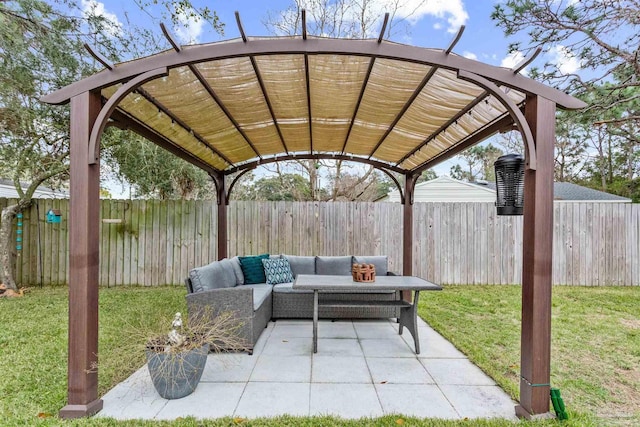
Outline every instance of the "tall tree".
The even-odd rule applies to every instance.
[[[509,0],[496,5],[492,17],[508,37],[521,33],[527,33],[527,42],[512,42],[511,50],[532,50],[540,46],[553,57],[542,70],[532,69],[532,76],[552,83],[563,89],[580,96],[597,92],[586,111],[605,112],[615,107],[636,101],[640,96],[640,12],[640,0],[609,1],[605,0],[545,0],[541,1],[525,0]],[[640,117],[635,111],[631,114],[623,114],[616,118],[604,119],[612,123],[638,121]]]
[[[66,181],[68,175],[69,137],[69,113],[67,107],[54,107],[40,103],[39,98],[49,92],[73,82],[95,71],[95,62],[83,49],[85,41],[97,47],[112,60],[129,59],[131,54],[139,53],[141,47],[156,45],[162,38],[137,27],[120,25],[95,8],[95,3],[72,0],[15,0],[0,2],[0,174],[13,180],[19,197],[17,202],[3,209],[0,215],[0,280],[9,288],[16,289],[12,268],[13,249],[10,239],[14,216],[30,205],[35,189],[42,184],[57,186]],[[171,22],[182,23],[180,14],[188,10],[195,11],[188,0],[175,1],[163,0],[160,4],[171,5]],[[197,12],[202,18],[217,21],[208,9]]]
[[[469,148],[461,153],[458,157],[465,162],[465,166],[455,165],[451,168],[450,173],[453,178],[472,182],[479,179],[486,180],[495,180],[494,164],[497,159],[503,154],[502,150],[490,144],[485,146],[477,145]]]
[[[637,152],[640,141],[640,21],[640,0],[607,1],[603,0],[569,0],[555,1],[509,0],[495,6],[492,17],[508,37],[525,36],[523,41],[513,43],[510,49],[528,51],[540,47],[547,53],[548,61],[542,69],[531,69],[531,77],[545,81],[583,99],[589,106],[576,114],[562,112],[558,117],[564,122],[557,130],[558,142],[556,153],[556,179],[571,180],[637,199],[637,185],[640,166]]]

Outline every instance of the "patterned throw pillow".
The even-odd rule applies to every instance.
[[[262,260],[269,258],[269,254],[264,254],[256,256],[239,257],[240,262],[245,281],[245,284],[256,284],[265,283],[266,281],[264,269],[262,264]]]
[[[266,278],[266,283],[274,285],[276,284],[283,283],[293,282],[294,280],[288,259],[263,259],[262,261]]]

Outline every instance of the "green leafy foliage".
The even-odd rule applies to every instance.
[[[215,189],[211,178],[202,170],[192,165],[154,144],[132,133],[111,130],[104,152],[103,156],[112,167],[116,176],[123,184],[132,186],[132,197],[149,197],[161,199],[215,199]]]
[[[586,0],[578,1],[551,1],[509,0],[495,5],[491,17],[508,37],[525,36],[510,44],[510,50],[529,52],[538,47],[547,53],[548,62],[541,68],[533,68],[530,73],[531,77],[553,85],[584,100],[589,106],[578,113],[565,112],[559,113],[558,144],[556,152],[556,179],[571,181],[640,201],[640,191],[638,183],[640,168],[639,148],[640,138],[640,24],[638,18],[639,3],[635,0],[613,1]]]
[[[481,179],[495,181],[495,176],[494,163],[500,156],[504,154],[502,150],[490,144],[485,146],[477,145],[469,148],[461,153],[458,157],[466,163],[463,167],[458,164],[451,167],[450,172],[451,177],[455,179],[472,182]]]

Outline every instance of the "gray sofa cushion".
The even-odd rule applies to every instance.
[[[326,257],[318,256],[316,259],[316,274],[321,275],[351,275],[352,263],[352,256],[332,256]]]
[[[246,288],[253,288],[253,309],[254,311],[258,310],[265,300],[271,294],[273,286],[266,284],[251,284],[243,286]]]
[[[194,292],[200,292],[205,290],[232,287],[236,285],[236,278],[229,260],[225,260],[221,261],[215,261],[205,266],[192,269],[189,274]]]
[[[375,266],[376,276],[386,276],[388,271],[388,256],[354,256],[354,263],[363,264],[372,264]]]
[[[301,289],[295,289],[295,291],[292,287],[293,283],[281,283],[273,286],[273,292],[276,293],[313,293],[313,290]]]
[[[222,281],[223,287],[227,288],[237,286],[237,279],[236,274],[234,270],[233,263],[230,259],[224,259],[219,261],[222,267],[222,276],[218,279]]]
[[[244,285],[245,279],[244,281],[244,276],[242,270],[239,258],[240,257],[236,256],[230,259],[236,278],[236,285]]]
[[[315,274],[315,256],[305,256],[283,255],[284,258],[288,259],[294,279],[300,274],[304,274],[311,275]]]

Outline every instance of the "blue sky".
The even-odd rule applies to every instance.
[[[405,7],[400,14],[409,10],[415,11],[398,28],[391,40],[418,46],[439,48],[446,47],[461,24],[467,27],[463,36],[454,51],[459,54],[471,57],[490,64],[508,66],[515,64],[521,56],[507,54],[509,42],[489,18],[497,0],[399,0]],[[262,0],[209,1],[193,0],[194,6],[206,6],[216,11],[222,22],[226,24],[224,37],[216,34],[207,23],[189,21],[190,30],[180,27],[174,28],[174,33],[185,43],[194,42],[201,43],[239,37],[239,32],[235,23],[234,11],[239,11],[247,35],[262,36],[270,34],[262,22],[267,18],[269,12],[276,13],[285,9],[292,4],[292,0]],[[111,0],[80,0],[85,8],[94,7],[96,12],[116,20],[121,23],[125,21],[125,12],[133,23],[144,25],[149,24],[150,17],[139,10],[133,1]],[[382,16],[389,8],[384,5],[390,0],[374,0],[374,4]],[[156,7],[149,11],[154,17],[160,17],[162,10]]]

